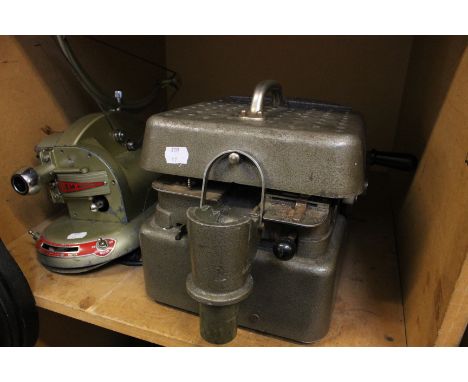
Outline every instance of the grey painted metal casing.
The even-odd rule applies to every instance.
[[[252,292],[239,306],[238,322],[240,326],[305,343],[317,341],[328,332],[333,308],[341,246],[344,239],[346,222],[342,215],[338,215],[325,251],[317,256],[301,256],[297,255],[288,261],[277,260],[269,248],[258,248],[251,270],[251,274],[254,281]],[[189,296],[186,289],[186,279],[191,270],[188,236],[184,236],[178,240],[175,239],[179,231],[179,227],[163,228],[158,224],[158,219],[153,216],[142,225],[140,232],[140,242],[143,258],[145,283],[147,294],[156,301],[195,313],[199,312],[199,303]]]
[[[221,153],[233,150],[250,154],[260,166],[266,189],[265,214],[260,213],[265,223],[251,266],[253,285],[252,293],[239,304],[238,322],[241,326],[306,343],[318,340],[327,333],[330,323],[340,259],[340,251],[345,235],[346,220],[338,213],[339,199],[353,199],[365,190],[365,133],[362,118],[346,107],[301,100],[283,100],[280,85],[274,81],[265,81],[257,85],[253,97],[231,97],[168,111],[151,117],[147,122],[141,160],[142,166],[146,170],[178,177],[201,179],[208,164]],[[191,271],[189,250],[191,237],[181,234],[187,222],[185,213],[189,207],[198,206],[202,191],[170,184],[153,184],[159,195],[156,213],[144,223],[140,231],[140,241],[143,258],[146,289],[149,296],[159,302],[194,312],[199,312],[198,302],[189,296],[184,284]],[[213,167],[209,177],[215,185],[236,183],[242,185],[259,187],[256,166],[244,160],[234,165],[225,157]],[[273,242],[285,232],[292,233],[297,245],[297,253],[286,262],[275,257]],[[167,156],[168,148],[182,151],[185,157],[174,160]],[[287,216],[297,214],[303,218],[298,225],[285,218],[285,211]],[[286,209],[276,209],[275,202],[277,195]],[[267,105],[266,94],[271,94],[271,106]],[[305,205],[310,202],[317,203],[315,207]],[[318,215],[320,222],[312,222]],[[213,205],[219,202],[212,198]]]
[[[364,126],[361,117],[349,108],[300,100],[290,100],[278,107],[264,106],[263,118],[258,119],[243,117],[241,113],[250,103],[251,97],[229,97],[220,100],[199,103],[194,105],[176,109],[152,116],[147,122],[141,160],[142,167],[148,171],[197,178],[202,178],[205,165],[219,153],[226,150],[240,150],[253,154],[262,167],[268,189],[333,198],[352,198],[362,193],[365,187],[365,151]],[[229,163],[226,159],[213,170],[211,179],[248,185],[258,185],[254,166],[246,162],[226,173]],[[187,164],[167,163],[165,156],[166,147],[186,148],[188,156]]]

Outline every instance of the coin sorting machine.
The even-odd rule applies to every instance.
[[[155,211],[141,226],[140,235],[146,290],[150,297],[158,302],[200,314],[200,335],[210,343],[223,344],[236,337],[237,325],[305,343],[317,341],[327,333],[330,323],[341,248],[345,235],[346,220],[340,212],[342,204],[351,204],[366,188],[365,168],[366,160],[364,124],[360,116],[347,107],[295,99],[284,99],[280,84],[272,79],[257,84],[252,97],[231,97],[172,110],[152,116],[147,123],[141,160],[144,169],[161,175],[152,183],[159,197]]]

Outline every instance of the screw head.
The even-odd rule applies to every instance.
[[[135,142],[131,140],[129,140],[128,142],[127,140],[126,147],[128,151],[135,151],[137,148],[136,142]]]
[[[125,132],[121,130],[118,130],[113,133],[113,135],[115,140],[120,143],[124,142],[126,138],[126,136]]]
[[[228,157],[229,163],[232,165],[238,164],[240,161],[240,155],[238,153],[234,152],[232,153],[230,153]]]
[[[107,240],[100,238],[99,238],[96,245],[98,249],[106,249],[108,246]]]

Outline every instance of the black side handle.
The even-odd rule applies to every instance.
[[[378,151],[373,149],[367,152],[367,161],[368,165],[379,165],[400,170],[405,171],[413,171],[417,168],[418,160],[414,155],[405,153],[401,153]]]

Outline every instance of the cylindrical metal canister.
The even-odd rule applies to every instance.
[[[258,215],[236,216],[225,214],[215,210],[210,206],[202,207],[192,207],[187,210],[187,223],[192,272],[187,279],[187,290],[190,296],[200,303],[200,327],[201,335],[209,342],[219,344],[229,342],[236,336],[238,304],[247,297],[253,286],[253,280],[249,272],[259,238]]]

